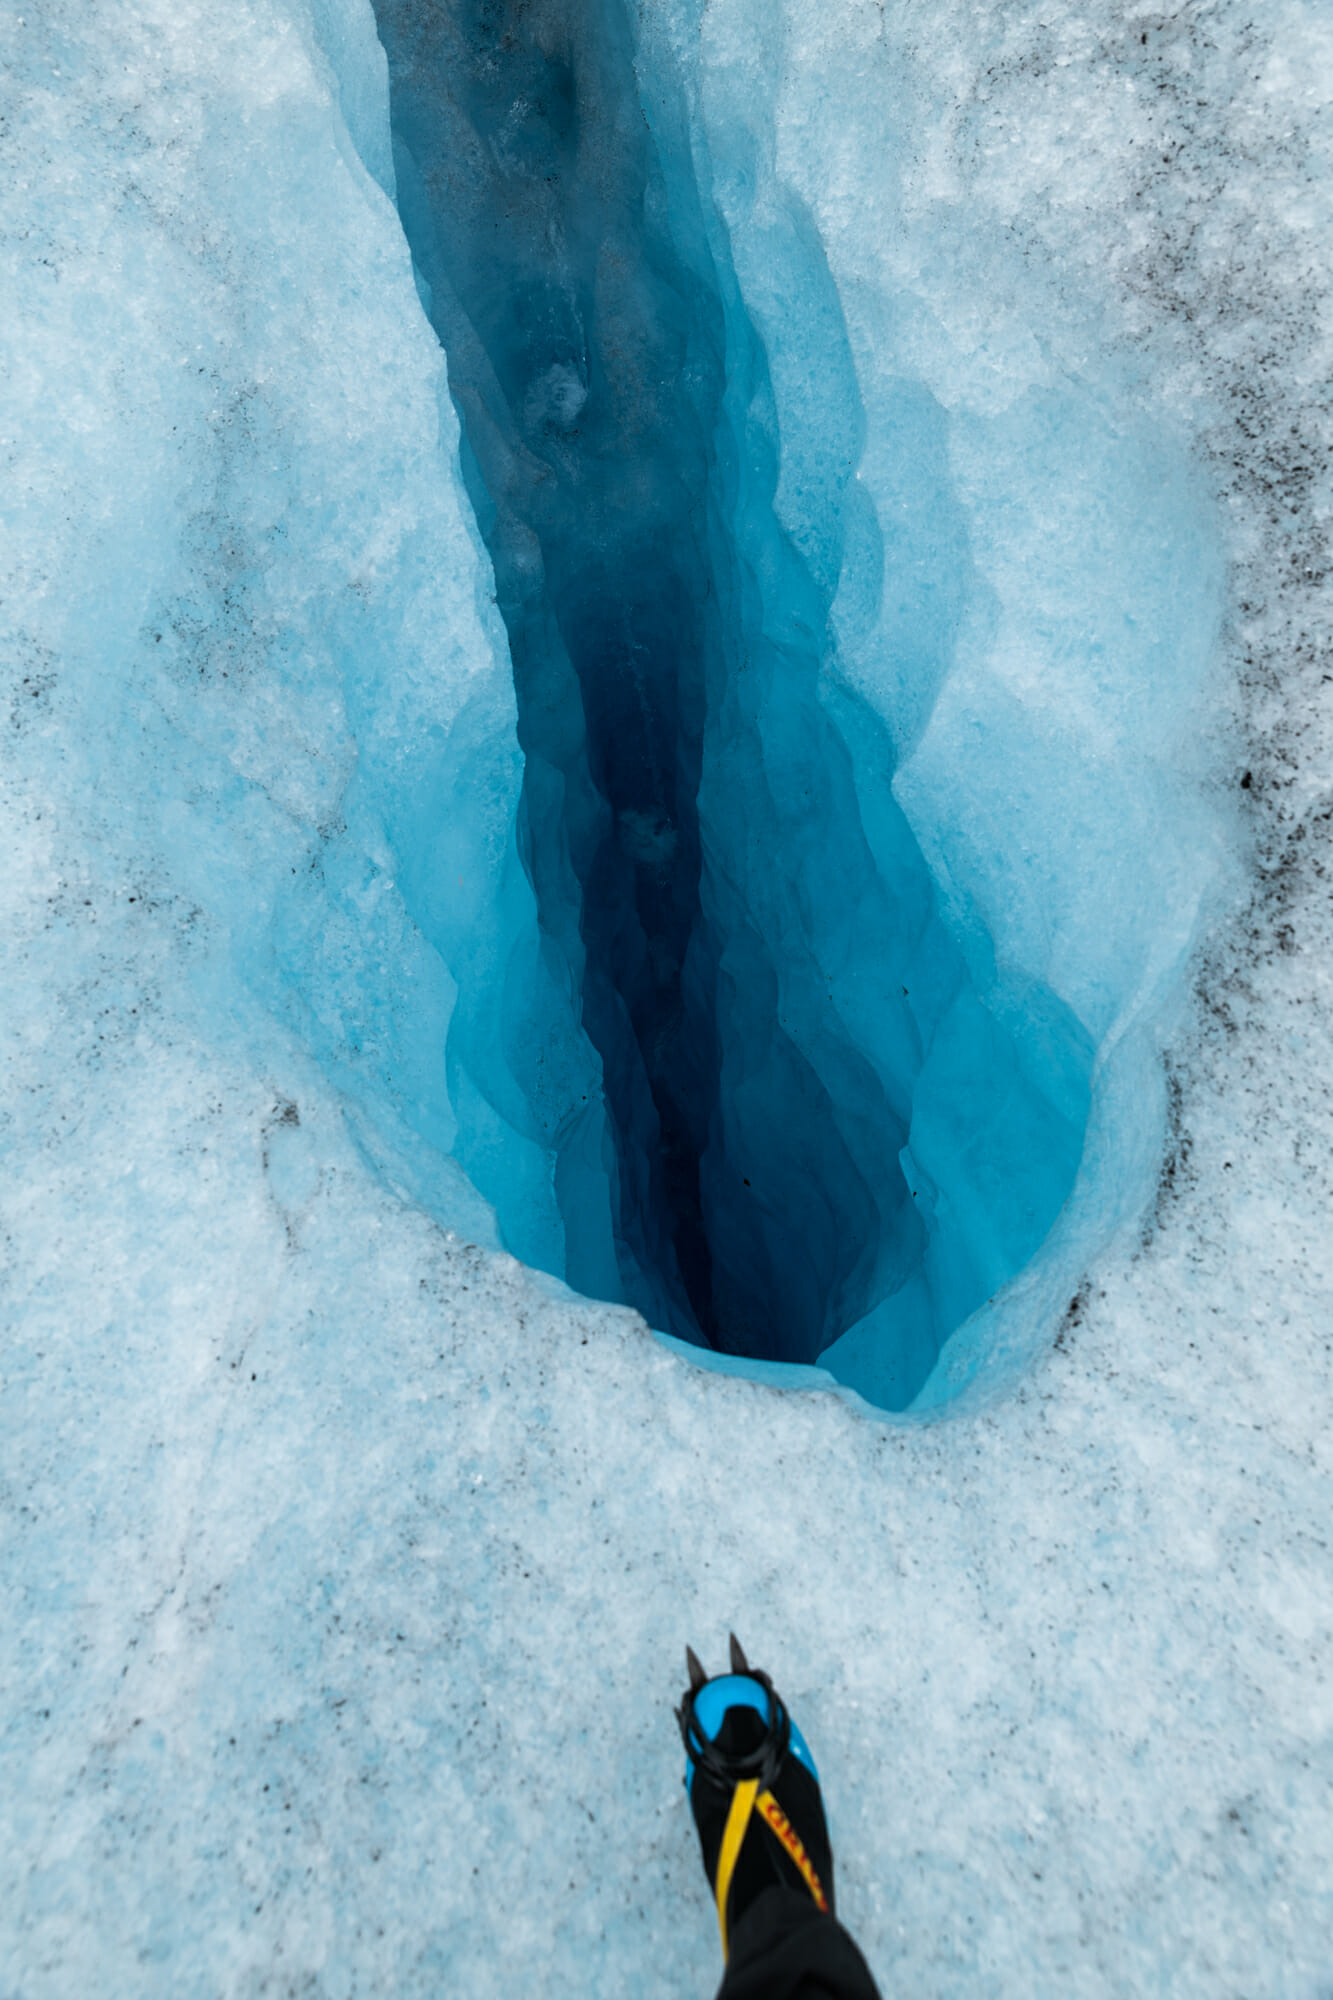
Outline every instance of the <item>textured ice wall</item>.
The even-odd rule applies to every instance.
[[[1327,1985],[1330,1825],[1330,1117],[1326,585],[1330,44],[1317,7],[1103,10],[1070,1],[824,9],[828,27],[884,24],[860,52],[867,88],[895,94],[906,210],[996,249],[974,307],[1049,340],[1055,305],[1137,364],[1145,408],[1185,427],[1220,502],[1232,572],[1226,646],[1239,683],[1229,797],[1245,806],[1256,864],[1251,902],[1200,963],[1197,1007],[1174,1041],[1175,1136],[1152,1240],[1102,1261],[1019,1392],[987,1412],[913,1429],[685,1366],[625,1315],[555,1301],[509,1262],[461,1248],[369,1170],[322,1071],[234,975],[235,871],[195,864],[199,830],[244,794],[212,852],[237,857],[256,905],[308,852],[302,821],[235,776],[202,697],[191,735],[159,727],[134,648],[90,665],[79,637],[180,533],[161,468],[215,467],[226,405],[180,396],[174,371],[205,325],[276,326],[268,381],[305,474],[272,545],[300,530],[303,497],[337,492],[351,409],[372,395],[379,508],[419,513],[454,547],[423,347],[395,348],[394,398],[375,400],[384,317],[407,287],[393,211],[355,199],[332,79],[310,66],[308,21],[283,7],[47,7],[5,22],[4,255],[25,320],[5,320],[5,599],[46,648],[4,647],[4,1345],[0,1373],[0,1982],[20,1994],[710,1992],[718,1960],[667,1708],[685,1633],[713,1660],[732,1622],[795,1702],[827,1781],[844,1905],[886,1989],[933,1995],[1321,1995]],[[301,683],[252,655],[251,697],[300,751]],[[171,785],[200,804],[188,843],[169,844],[151,800]],[[238,566],[225,593],[238,625],[264,597],[266,568]],[[401,397],[433,441],[419,458],[391,421]],[[320,227],[296,228],[312,185],[297,131],[315,147]],[[317,682],[335,713],[344,682],[323,657]],[[326,578],[363,574],[330,540]]]
[[[1143,1202],[1158,1166],[1163,1105],[1156,1048],[1221,857],[1194,742],[1200,682],[1214,651],[1221,587],[1217,525],[1208,493],[1168,424],[1145,412],[1136,369],[1096,340],[1087,306],[934,180],[932,157],[906,200],[901,179],[921,141],[908,117],[910,56],[895,76],[884,10],[866,5],[796,22],[758,0],[687,0],[646,10],[641,60],[650,115],[671,120],[665,77],[684,79],[699,181],[717,208],[744,301],[765,346],[781,455],[775,505],[781,529],[835,590],[823,697],[856,767],[861,819],[889,883],[905,874],[899,806],[925,854],[970,976],[921,1030],[927,1060],[911,1091],[904,1159],[912,1185],[931,1189],[925,1274],[943,1334],[980,1306],[925,1392],[929,1402],[1022,1358],[1101,1240]],[[962,1275],[1003,1208],[984,1189],[1057,1140],[1029,1123],[1019,1089],[983,1096],[1011,1067],[1004,1036],[1015,1036],[1020,1067],[1077,1088],[1081,1035],[1096,1053],[1092,1121],[1078,1185],[1036,1267],[1006,1293]],[[822,1355],[822,1365],[873,1393],[879,1313]],[[871,901],[857,912],[871,936],[894,932]]]
[[[978,415],[937,356],[933,387],[913,349],[908,280],[877,284],[855,354],[817,223],[773,158],[771,91],[784,66],[773,20],[717,9],[652,10],[632,69],[631,17],[618,0],[505,9],[382,0],[403,214],[425,302],[446,350],[514,659],[526,775],[526,852],[544,928],[601,1062],[568,1071],[554,1146],[566,1257],[552,1267],[583,1291],[637,1304],[654,1324],[736,1353],[824,1363],[885,1407],[911,1402],[952,1330],[997,1297],[951,1356],[954,1391],[1015,1332],[1028,1341],[1113,1223],[1143,1200],[1160,1144],[1161,1099],[1144,1034],[1179,971],[1210,864],[1208,827],[1179,766],[1162,776],[1214,631],[1218,572],[1208,508],[1168,438],[1149,438],[1129,385],[1084,362],[1072,379],[1024,354],[994,372]],[[1040,1269],[1008,1296],[1062,1211],[1083,1155],[1092,1058],[1100,1050],[1097,1116],[1080,1191]],[[875,175],[838,212],[881,216],[890,157],[877,145]],[[530,1193],[520,1181],[498,1203],[507,1241],[516,1242]],[[562,1079],[528,1060],[549,1107]]]
[[[23,322],[10,330],[18,448],[35,467],[15,515],[9,608],[27,670],[30,766],[59,765],[96,832],[98,863],[130,924],[159,894],[198,914],[201,951],[229,962],[336,1073],[364,1141],[427,1206],[493,1241],[481,1191],[522,1189],[510,1245],[541,1263],[558,1237],[539,1103],[520,1091],[507,1043],[531,1008],[556,1049],[563,1000],[546,994],[532,898],[513,840],[521,773],[506,649],[456,469],[457,431],[438,348],[419,316],[405,247],[393,228],[383,55],[360,8],[322,6],[317,19],[342,68],[342,120],[329,113],[333,77],[306,15],[256,16],[264,74],[230,83],[243,61],[227,30],[204,59],[187,19],[124,81],[121,131],[78,127],[79,95],[102,83],[97,57],[115,10],[75,34],[66,63],[34,76],[24,132],[54,184],[27,193],[58,252],[23,284]],[[97,229],[123,231],[119,262],[60,277],[59,243]],[[177,114],[156,65],[188,79],[189,142],[165,143]],[[9,24],[19,61],[44,39],[35,20]],[[71,702],[88,727],[72,734],[59,720]],[[237,167],[232,117],[252,144]],[[266,196],[265,175],[280,175],[281,199]]]

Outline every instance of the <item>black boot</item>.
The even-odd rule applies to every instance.
[[[677,1713],[688,1759],[686,1780],[708,1880],[714,1892],[727,1968],[718,2000],[879,2000],[872,1979],[856,1946],[836,1920],[832,1855],[816,1767],[808,1747],[766,1674],[750,1668],[735,1637],[731,1639],[732,1673],[709,1679],[691,1649],[686,1651],[691,1684]]]

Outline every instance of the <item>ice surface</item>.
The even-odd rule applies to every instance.
[[[455,466],[455,420],[392,203],[381,69],[364,7],[50,4],[5,18],[4,395],[4,1320],[0,1647],[0,1986],[14,1994],[708,1992],[717,1953],[667,1713],[686,1636],[714,1663],[732,1623],[791,1698],[827,1785],[845,1910],[890,1992],[1319,1994],[1330,1926],[1328,1076],[1322,403],[1327,370],[1328,36],[1316,8],[1107,11],[963,3],[641,11],[640,75],[664,157],[683,128],[650,89],[672,41],[698,184],[717,204],[786,456],[773,503],[806,572],[827,590],[832,560],[803,510],[832,424],[802,338],[783,348],[784,228],[823,245],[866,426],[831,616],[845,688],[890,732],[897,798],[965,956],[989,934],[999,977],[1039,977],[1098,1042],[1091,1143],[1105,1150],[1060,1257],[1108,1232],[1059,1334],[1002,1401],[923,1426],[700,1369],[624,1312],[575,1301],[474,1241],[519,1184],[536,1263],[560,1252],[559,1151],[512,1054],[553,1023],[552,1067],[590,1061],[515,838],[521,779],[503,629]],[[1177,850],[1209,761],[1250,816],[1254,897],[1196,964],[1200,999],[1174,1032],[1172,1145],[1154,1230],[1113,1239],[1132,1094],[1107,1081],[1114,1046],[1137,1078],[1205,868]],[[1228,614],[1201,710],[1147,655],[1194,631],[1193,536],[1207,600],[1208,491],[1230,563]],[[938,688],[892,678],[889,632],[955,632]],[[1020,1289],[1000,1336],[1018,1359],[1044,1320]],[[1015,784],[975,747],[1000,714]],[[949,768],[969,774],[967,824],[941,798]],[[875,525],[905,582],[876,592]],[[1073,605],[1056,534],[1088,564]],[[874,753],[834,704],[849,758]]]

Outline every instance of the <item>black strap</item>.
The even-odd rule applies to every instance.
[[[694,1715],[696,1690],[687,1693],[676,1713],[688,1759],[696,1769],[702,1769],[724,1787],[730,1787],[746,1779],[757,1779],[763,1788],[774,1785],[789,1750],[791,1731],[790,1715],[766,1673],[751,1668],[745,1677],[760,1685],[768,1697],[769,1715],[764,1735],[756,1747],[748,1752],[725,1752],[699,1728]]]

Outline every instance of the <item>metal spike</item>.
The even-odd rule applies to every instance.
[[[708,1675],[691,1646],[687,1645],[685,1651],[691,1692],[696,1693],[707,1683]]]
[[[732,1670],[735,1674],[741,1675],[748,1674],[749,1666],[744,1651],[734,1633],[730,1634],[730,1658]]]

